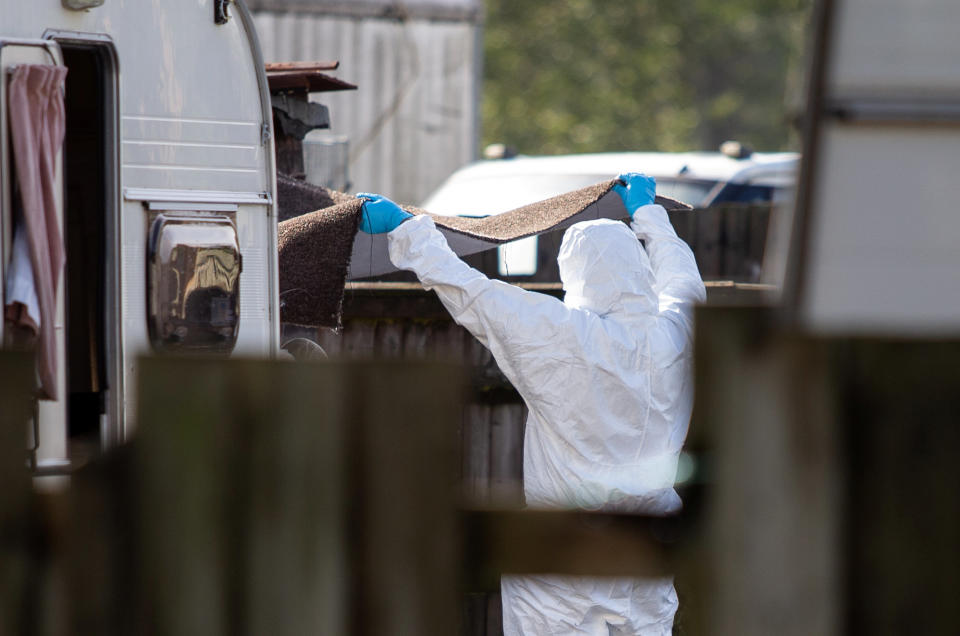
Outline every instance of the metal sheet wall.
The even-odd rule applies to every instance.
[[[330,107],[333,133],[349,137],[349,174],[352,182],[350,191],[374,191],[403,202],[418,204],[452,172],[477,156],[481,29],[476,18],[461,21],[418,18],[382,18],[325,14],[321,12],[281,12],[255,10],[255,18],[265,61],[340,60],[338,76],[359,86],[357,91],[314,94],[312,99]]]

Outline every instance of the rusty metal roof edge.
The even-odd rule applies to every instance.
[[[283,71],[268,71],[267,76],[271,92],[276,92],[288,90],[305,90],[309,92],[327,92],[347,90],[356,90],[358,86],[318,71],[309,70],[285,70]]]

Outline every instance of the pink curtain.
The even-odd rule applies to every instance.
[[[20,192],[25,233],[39,308],[38,340],[37,351],[41,398],[57,399],[56,297],[60,276],[64,263],[64,254],[56,207],[56,159],[65,134],[65,114],[63,90],[67,70],[63,67],[44,65],[19,65],[13,69],[8,88],[9,117],[14,160]],[[30,327],[29,318],[21,308],[7,307],[4,314],[23,317],[23,326]]]

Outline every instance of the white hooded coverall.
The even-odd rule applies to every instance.
[[[564,301],[488,278],[464,263],[452,252],[428,215],[411,218],[389,233],[389,254],[395,266],[415,272],[426,288],[435,290],[452,317],[489,348],[503,372],[522,396],[529,410],[524,445],[524,489],[528,507],[631,511],[659,514],[674,512],[682,505],[673,487],[678,458],[692,410],[691,344],[694,303],[705,301],[705,290],[691,250],[675,233],[662,206],[650,205],[637,209],[631,231],[624,223],[603,219],[575,224],[565,232],[558,259],[565,295]],[[671,579],[592,578],[554,575],[502,577],[504,635],[591,634],[670,634],[678,600]],[[645,239],[646,251],[636,238]]]

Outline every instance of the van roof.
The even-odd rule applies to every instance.
[[[505,175],[517,176],[530,175],[596,174],[601,178],[610,178],[624,172],[640,172],[656,177],[678,176],[711,180],[738,182],[742,175],[773,172],[792,173],[798,162],[799,154],[790,152],[774,153],[753,153],[749,158],[735,159],[718,152],[691,152],[671,153],[649,152],[624,152],[620,153],[595,153],[549,156],[518,156],[510,159],[486,160],[473,163],[459,170],[450,178],[460,180],[485,179]]]

